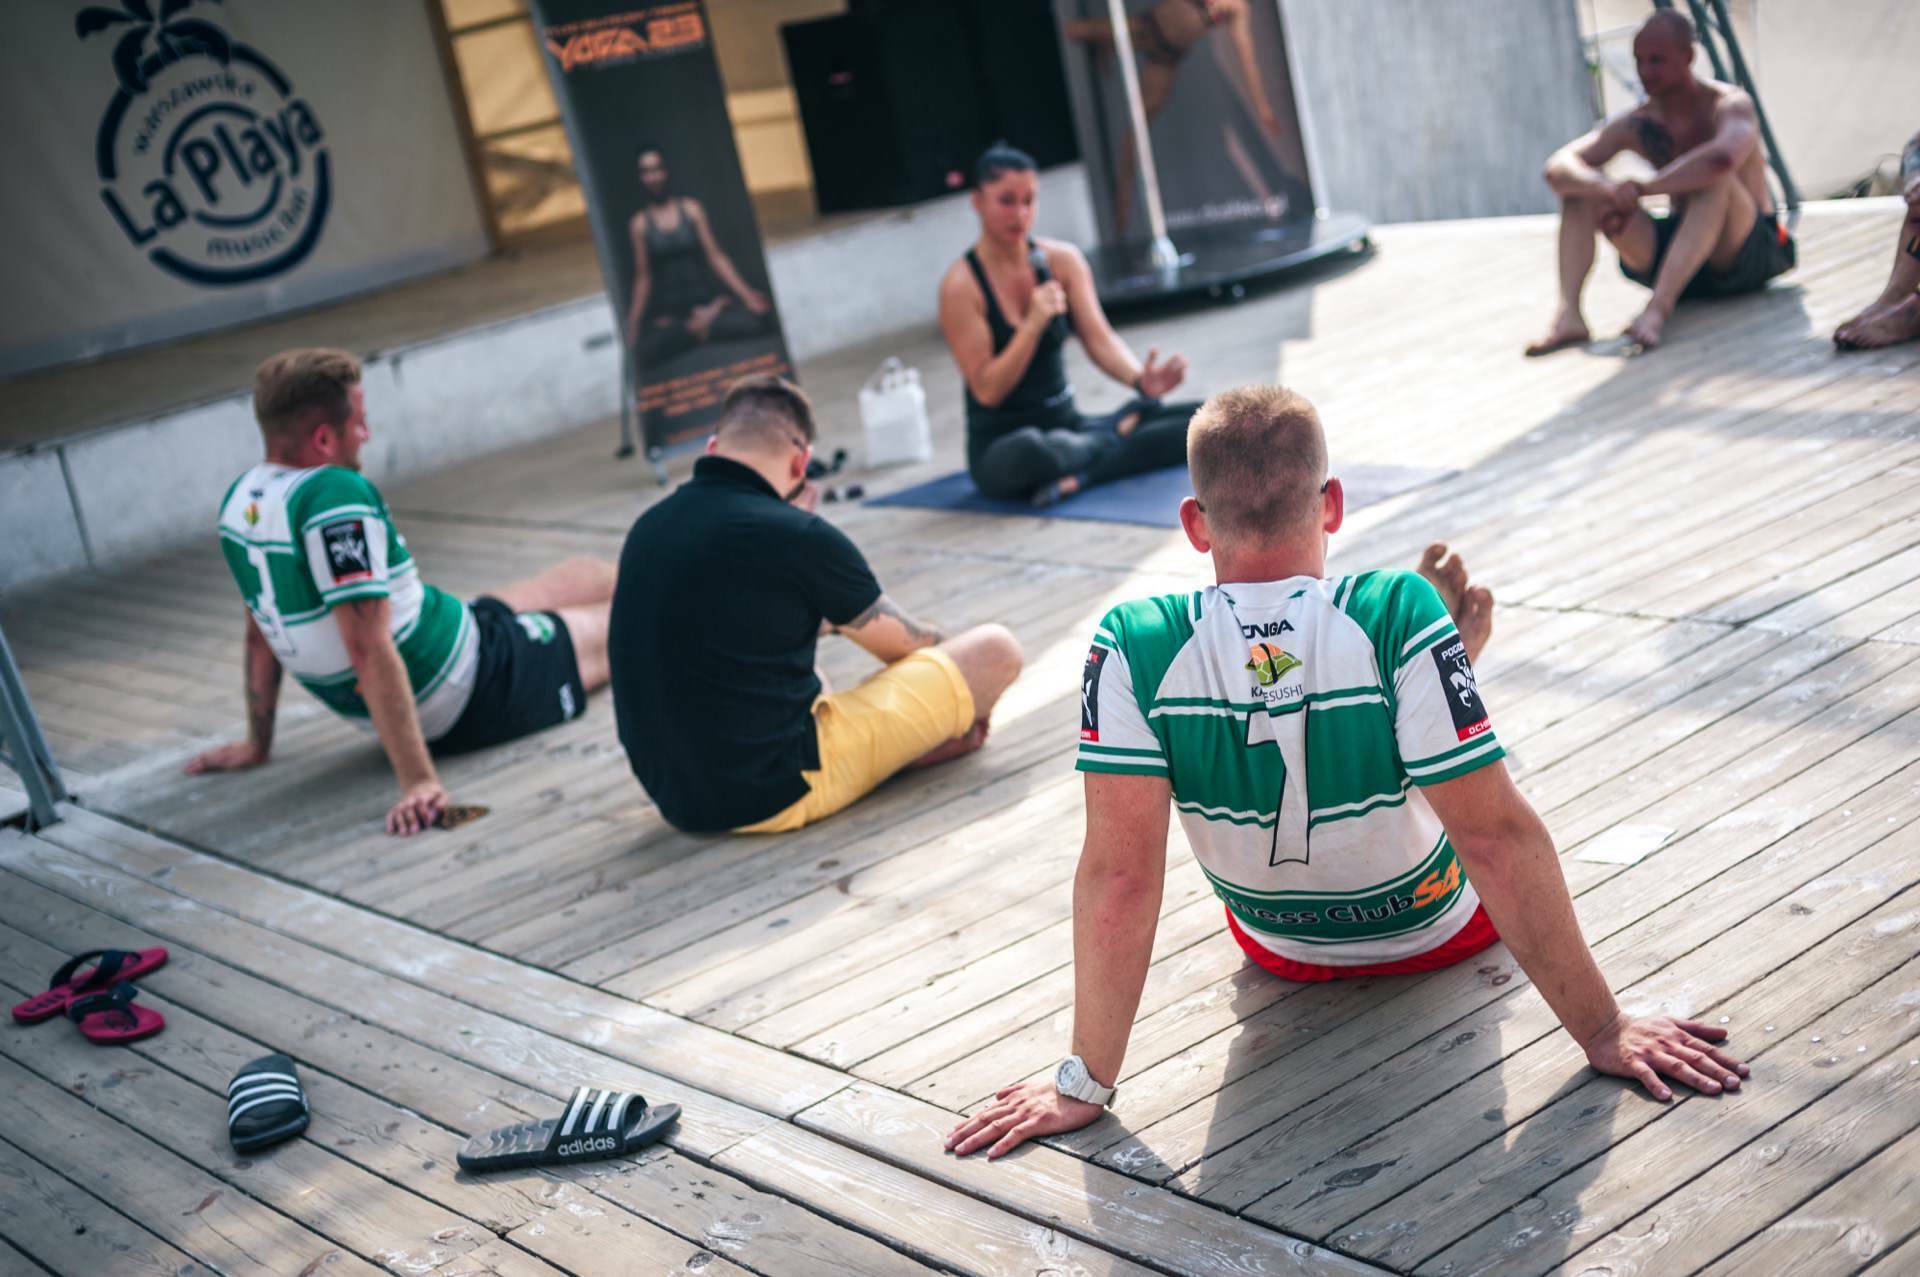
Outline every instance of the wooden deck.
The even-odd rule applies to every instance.
[[[211,541],[6,602],[2,622],[81,804],[39,837],[0,829],[0,993],[23,997],[70,950],[164,942],[174,960],[145,984],[170,1026],[137,1047],[100,1051],[62,1024],[0,1031],[0,1271],[293,1273],[1099,1274],[1915,1273],[1920,1255],[1920,605],[1920,346],[1838,357],[1825,334],[1881,286],[1897,216],[1881,201],[1810,211],[1799,272],[1764,296],[1686,310],[1653,356],[1517,357],[1547,309],[1552,227],[1541,220],[1389,229],[1374,260],[1232,308],[1165,316],[1128,330],[1136,345],[1186,351],[1199,389],[1278,376],[1320,404],[1339,464],[1386,462],[1459,468],[1445,484],[1362,512],[1338,542],[1337,568],[1406,564],[1428,538],[1452,539],[1502,604],[1481,677],[1525,789],[1553,827],[1587,936],[1628,1004],[1726,1021],[1754,1076],[1739,1095],[1661,1105],[1590,1071],[1504,949],[1431,976],[1294,987],[1245,965],[1177,832],[1157,950],[1113,1115],[995,1166],[943,1156],[939,1133],[998,1086],[1048,1068],[1064,1051],[1070,1010],[1069,884],[1081,838],[1073,701],[1090,627],[1113,600],[1202,580],[1205,566],[1175,533],[1111,525],[830,506],[904,604],[949,624],[1005,620],[1030,654],[981,754],[892,784],[834,821],[785,838],[694,838],[665,829],[625,768],[604,694],[577,723],[446,768],[457,798],[492,806],[484,821],[403,842],[378,831],[392,786],[377,747],[290,691],[274,765],[247,777],[181,778],[186,753],[240,730],[238,611]],[[611,427],[390,493],[431,578],[473,592],[569,551],[611,553],[652,488],[637,467],[610,463]],[[678,1131],[639,1162],[475,1180],[455,1174],[451,1155],[468,1132],[551,1111],[584,1078],[684,1105]],[[315,1109],[308,1137],[250,1160],[225,1145],[221,1091],[239,1063],[269,1048],[299,1060]],[[927,375],[942,451],[933,466],[868,478],[886,488],[957,463],[956,380],[927,334],[899,343]],[[804,369],[842,442],[873,350]],[[1635,293],[1602,269],[1590,315],[1606,331],[1632,317]],[[1646,826],[1669,836],[1634,865],[1587,858]],[[825,646],[837,681],[871,667],[845,644]]]

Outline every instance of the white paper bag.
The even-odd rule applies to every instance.
[[[899,359],[889,357],[861,389],[857,398],[866,442],[866,463],[869,468],[926,461],[932,456],[932,445],[925,396],[917,369],[903,365]]]

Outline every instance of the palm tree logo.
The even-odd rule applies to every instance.
[[[200,52],[225,66],[233,56],[228,38],[219,28],[203,20],[178,16],[196,0],[161,0],[157,16],[149,0],[120,0],[120,9],[93,5],[80,11],[76,18],[76,35],[81,39],[130,23],[113,50],[112,60],[119,82],[130,96],[144,92],[156,71],[191,54]],[[154,51],[147,52],[150,40]]]

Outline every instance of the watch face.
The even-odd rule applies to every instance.
[[[1070,1057],[1061,1063],[1056,1075],[1056,1089],[1060,1092],[1077,1098],[1077,1093],[1081,1091],[1088,1077],[1084,1064],[1078,1057]]]

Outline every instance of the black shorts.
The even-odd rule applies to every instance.
[[[478,635],[478,666],[470,699],[452,728],[430,744],[433,753],[443,755],[463,753],[508,741],[572,719],[584,712],[586,700],[571,636],[563,620],[554,612],[538,612],[516,615],[504,602],[489,596],[479,596],[470,605]]]
[[[1739,295],[1762,289],[1771,279],[1794,267],[1797,259],[1796,245],[1776,213],[1758,215],[1733,264],[1724,271],[1716,270],[1710,263],[1702,267],[1682,291],[1682,300]],[[1651,214],[1657,241],[1652,269],[1640,273],[1621,263],[1622,273],[1630,280],[1650,288],[1678,230],[1679,219],[1670,213]]]

